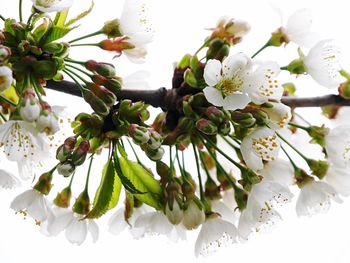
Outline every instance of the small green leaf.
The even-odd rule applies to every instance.
[[[70,28],[68,27],[55,26],[51,27],[47,34],[42,38],[41,44],[51,43],[52,42],[62,38],[66,35],[72,30],[76,28],[77,27]]]
[[[141,194],[134,194],[135,197],[141,201],[157,209],[161,208],[160,200],[160,196],[162,192],[161,186],[158,181],[154,179],[150,173],[139,164],[131,161],[122,156],[119,159],[120,168],[124,177],[128,178],[128,179],[132,184],[135,188],[144,193]]]
[[[90,5],[89,9],[88,9],[80,14],[74,18],[69,20],[65,25],[65,26],[69,26],[80,20],[88,15],[93,9],[94,5],[94,1],[91,1],[91,5]]]
[[[113,161],[109,159],[104,167],[100,184],[96,192],[93,205],[93,209],[86,215],[86,218],[99,218],[109,210],[113,208],[117,205],[119,199],[121,188],[121,182],[115,170]]]

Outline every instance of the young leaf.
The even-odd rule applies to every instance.
[[[69,20],[65,25],[65,26],[69,26],[80,20],[88,15],[93,9],[94,5],[94,1],[92,1],[90,6],[89,9],[83,12],[76,17],[72,19]]]
[[[137,190],[143,192],[142,194],[134,194],[135,197],[141,201],[157,209],[161,209],[160,201],[160,197],[162,190],[160,185],[157,180],[154,179],[147,170],[143,168],[140,164],[131,161],[122,156],[119,159],[120,168],[124,177],[128,178],[128,179]]]
[[[86,218],[99,218],[109,210],[115,207],[118,202],[121,189],[121,182],[114,168],[114,164],[112,160],[108,160],[108,161],[104,167],[100,184],[96,192],[94,200],[93,208],[86,216]]]

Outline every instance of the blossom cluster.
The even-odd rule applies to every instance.
[[[332,129],[311,124],[303,125],[294,110],[285,103],[286,98],[296,98],[294,84],[281,82],[280,74],[287,71],[291,83],[295,75],[307,75],[320,85],[338,91],[342,99],[350,99],[350,75],[340,65],[340,51],[333,40],[318,38],[311,30],[311,18],[307,9],[297,10],[285,24],[273,32],[264,46],[251,56],[241,52],[231,54],[230,48],[239,44],[250,31],[250,25],[244,20],[221,18],[198,50],[192,54],[186,54],[175,66],[171,91],[161,90],[165,95],[159,105],[163,110],[151,123],[148,101],[139,98],[127,88],[127,78],[122,79],[113,64],[94,60],[80,61],[72,58],[73,48],[99,48],[113,53],[115,59],[125,54],[132,63],[142,63],[145,59],[148,45],[154,36],[147,15],[147,6],[142,0],[127,0],[119,18],[107,22],[97,31],[66,42],[65,38],[78,26],[71,26],[88,15],[93,6],[75,18],[66,21],[74,0],[33,0],[32,14],[25,25],[20,10],[20,21],[2,17],[5,26],[0,32],[0,143],[1,155],[0,188],[14,188],[27,179],[34,179],[35,183],[12,201],[11,208],[22,215],[32,217],[45,235],[56,236],[64,232],[70,243],[81,245],[90,233],[94,242],[98,239],[99,231],[97,220],[111,210],[116,209],[108,222],[110,232],[117,235],[126,229],[136,238],[152,235],[164,235],[175,241],[186,239],[186,231],[200,229],[195,246],[195,255],[208,255],[226,245],[246,240],[254,234],[272,228],[282,217],[279,207],[292,201],[299,188],[295,211],[299,217],[327,211],[333,201],[342,202],[341,196],[350,195],[350,144],[349,125],[341,125]],[[70,136],[60,140],[53,155],[50,149],[60,129],[60,109],[47,103],[45,89],[62,83],[76,87],[79,94],[91,108],[92,113],[79,113],[71,123]],[[256,58],[265,48],[285,46],[291,42],[298,46],[298,57],[285,66],[279,65],[278,60],[261,61]],[[323,153],[323,159],[313,159],[291,141],[304,131]],[[84,165],[88,165],[85,184],[78,195],[71,190]],[[54,182],[58,177],[69,178],[69,183],[52,198]],[[90,177],[92,173],[101,175],[99,185],[91,200]],[[17,163],[22,180],[3,167],[9,161]],[[106,163],[100,173],[93,172],[93,163],[98,159]],[[103,36],[102,40],[96,43],[81,42],[96,36]],[[39,164],[47,171],[40,176],[34,176]],[[127,145],[129,145],[137,161],[131,160]],[[332,109],[331,119],[335,117],[339,107]],[[124,203],[117,208],[120,197],[124,196]],[[164,158],[166,149],[169,154],[169,161]],[[137,82],[136,73],[131,81]],[[202,52],[205,58],[197,59]]]

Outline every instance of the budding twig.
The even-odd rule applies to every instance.
[[[167,109],[174,108],[177,100],[177,93],[172,89],[161,88],[153,90],[145,90],[123,89],[117,92],[117,97],[119,100],[128,99],[134,102],[138,101],[142,101],[155,107],[159,107],[166,110]],[[326,96],[310,97],[299,98],[297,97],[283,97],[281,102],[293,108],[307,107],[311,107],[336,106],[350,106],[350,100],[347,100],[338,95],[324,95]],[[65,81],[58,82],[52,81],[48,81],[46,88],[54,90],[72,95],[81,97],[82,95],[76,83]]]

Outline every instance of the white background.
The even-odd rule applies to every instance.
[[[125,59],[115,61],[119,75],[125,76],[139,69],[146,69],[151,73],[150,86],[156,88],[163,86],[170,87],[172,71],[172,63],[180,59],[183,54],[192,53],[200,46],[207,33],[204,29],[214,26],[218,18],[224,15],[244,19],[250,22],[252,26],[251,32],[242,43],[236,46],[233,52],[241,51],[252,54],[267,41],[270,33],[280,26],[280,18],[269,2],[257,0],[238,1],[234,0],[196,1],[192,0],[162,1],[152,0],[151,5],[153,25],[157,33],[153,43],[149,47],[148,63],[138,66],[133,65]],[[98,243],[93,245],[90,238],[80,247],[69,244],[62,235],[55,238],[49,238],[39,233],[38,229],[30,219],[24,220],[8,208],[13,197],[25,188],[14,192],[0,191],[0,263],[31,262],[119,262],[123,260],[150,262],[182,262],[194,261],[194,245],[196,233],[190,234],[188,241],[173,243],[161,237],[157,237],[135,240],[127,233],[114,237],[107,232],[106,221],[110,214],[100,221],[101,234]],[[346,200],[342,205],[333,205],[328,214],[315,216],[311,218],[296,218],[293,203],[284,208],[282,213],[284,220],[269,234],[259,235],[244,243],[220,251],[212,257],[197,260],[201,262],[222,261],[243,262],[316,262],[320,263],[331,262],[350,262],[350,227],[350,202]],[[327,38],[335,38],[344,50],[346,60],[350,61],[350,46],[348,8],[347,1],[335,0],[330,1],[312,0],[294,0],[292,1],[278,1],[277,5],[285,12],[285,20],[295,10],[306,7],[311,8],[314,18],[314,29]],[[97,30],[106,19],[113,19],[120,14],[122,1],[97,0],[95,8],[90,17],[83,20],[79,31],[84,34]],[[296,47],[292,45],[284,49],[271,48],[258,57],[264,59],[276,59],[282,66],[296,56]],[[332,92],[317,85],[304,75],[297,80],[300,95],[317,95]],[[73,51],[72,57],[79,59],[111,60],[112,54],[104,54],[95,49],[83,48]],[[56,104],[69,104],[69,110],[73,115],[83,109],[79,99],[73,99],[50,92],[49,95],[56,97],[50,100]],[[1,14],[6,17],[11,16],[17,18],[17,1],[0,0]],[[317,109],[300,111],[310,120],[319,121]],[[89,1],[77,0],[72,13],[85,9]],[[30,7],[30,0],[24,0],[25,6]]]

